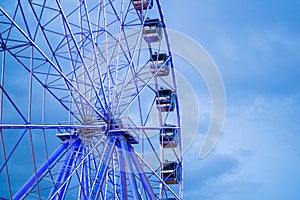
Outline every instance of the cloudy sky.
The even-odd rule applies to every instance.
[[[184,184],[185,199],[221,200],[284,199],[299,199],[300,171],[300,121],[299,117],[300,111],[300,20],[300,2],[295,0],[280,1],[274,0],[263,0],[257,1],[235,0],[187,1],[173,0],[172,3],[162,1],[168,28],[179,31],[191,37],[204,47],[218,67],[223,79],[226,91],[227,101],[227,115],[222,135],[215,149],[209,156],[202,160],[198,159],[199,147],[201,143],[202,135],[205,131],[205,126],[201,121],[199,127],[198,134],[193,144],[185,153],[185,174]],[[207,112],[207,108],[200,107],[205,104],[206,98],[201,99],[201,94],[197,94],[200,112]],[[192,86],[197,92],[197,83]]]
[[[195,81],[189,81],[198,101],[200,116],[199,126],[192,144],[184,154],[184,191],[185,199],[218,200],[241,200],[265,199],[280,200],[287,199],[292,200],[300,199],[299,187],[300,183],[300,89],[300,1],[292,0],[281,1],[275,0],[194,0],[190,1],[174,0],[170,1],[161,0],[168,28],[178,31],[192,38],[206,50],[217,66],[223,79],[227,98],[227,115],[222,134],[217,145],[210,155],[204,159],[199,159],[199,149],[208,125],[210,107],[207,107],[209,99],[202,83]],[[182,96],[181,101],[182,107],[187,106],[188,102],[187,96]],[[190,120],[191,126],[196,126],[197,122]],[[185,120],[183,125],[190,126]],[[182,63],[178,59],[176,63]]]

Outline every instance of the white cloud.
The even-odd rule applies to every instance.
[[[190,186],[191,181],[186,179],[199,176],[199,181],[197,185],[192,187],[200,189],[193,192],[186,189],[189,199],[195,198],[200,195],[207,199],[282,199],[286,196],[293,197],[300,196],[298,189],[294,186],[300,184],[300,173],[298,169],[300,162],[300,154],[299,145],[300,137],[298,125],[300,120],[295,118],[299,112],[299,94],[281,99],[270,99],[263,97],[254,97],[250,100],[245,98],[242,104],[229,106],[229,114],[226,123],[223,135],[211,157],[201,161],[193,162],[193,165],[186,166],[186,170],[191,169],[191,171],[187,172],[185,183]],[[186,160],[193,160],[189,157],[195,157],[197,156],[186,154]]]

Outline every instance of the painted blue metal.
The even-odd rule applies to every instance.
[[[157,71],[145,84],[144,82],[144,86],[143,86],[137,91],[135,95],[130,101],[126,107],[126,109],[125,107],[119,116],[122,116],[129,108],[136,99],[139,98],[139,97],[144,90],[149,87],[150,82],[154,79],[155,75],[158,74],[159,71]]]
[[[172,54],[169,37],[167,30],[167,29],[161,5],[160,0],[156,0],[163,28],[164,28],[164,33],[166,40],[168,51],[170,58],[171,69],[173,74],[173,85],[174,85],[176,90],[174,91],[176,92],[177,88],[177,86],[175,78],[175,72]],[[180,184],[179,195],[180,199],[183,199],[183,172],[182,174],[183,168],[183,161],[182,163],[183,157],[183,152],[182,135],[181,130],[179,127],[178,131],[179,141],[179,155],[180,153],[179,162],[181,163],[180,174]],[[175,94],[175,104],[176,108],[177,120],[178,126],[181,127],[180,110],[179,102],[178,98],[178,94],[176,93]]]
[[[36,30],[34,37],[30,31],[27,22],[25,21],[26,28],[22,30],[14,21],[15,16],[9,25],[11,30],[15,27],[20,33],[22,45],[16,45],[10,48],[6,49],[5,45],[0,47],[0,51],[6,51],[12,55],[27,71],[34,73],[33,76],[42,87],[46,90],[77,119],[79,124],[84,122],[80,119],[72,112],[73,108],[69,107],[69,104],[74,104],[78,107],[77,102],[74,102],[71,98],[75,99],[76,97],[82,101],[77,112],[85,113],[85,110],[80,110],[81,106],[85,108],[91,107],[90,111],[93,115],[96,114],[105,120],[105,119],[109,120],[107,113],[105,113],[109,103],[105,105],[102,105],[100,99],[103,101],[100,97],[106,97],[104,93],[109,92],[111,88],[104,90],[100,85],[100,89],[93,86],[92,90],[97,94],[92,103],[88,97],[81,91],[76,83],[77,78],[69,78],[75,76],[80,64],[85,65],[81,68],[88,71],[87,67],[84,62],[86,58],[83,52],[86,45],[90,45],[86,50],[90,50],[91,45],[93,47],[91,52],[96,54],[97,36],[94,35],[94,31],[90,28],[89,14],[92,10],[88,10],[85,0],[80,0],[77,8],[75,8],[73,12],[80,8],[79,21],[82,20],[89,25],[89,27],[78,27],[81,30],[74,33],[71,29],[74,25],[68,21],[70,15],[64,14],[64,11],[60,4],[61,0],[56,0],[57,6],[49,8],[58,15],[54,17],[61,18],[64,30],[56,32],[55,30],[47,30],[64,39],[55,50],[51,43],[51,38],[48,39],[44,31],[46,25],[55,18],[48,19],[51,20],[42,24],[42,13],[39,13],[39,10],[49,9],[46,5],[46,0],[44,0],[44,4],[40,4],[36,1],[28,1],[33,11],[34,11],[33,4],[38,8],[34,14],[37,19]],[[115,183],[118,179],[121,185],[114,185],[114,191],[121,191],[121,196],[117,196],[123,200],[128,200],[129,196],[133,196],[134,199],[142,199],[144,195],[148,195],[147,199],[156,199],[154,194],[153,189],[158,190],[158,186],[161,182],[163,186],[163,181],[157,175],[155,171],[150,171],[159,181],[151,180],[151,184],[155,183],[157,185],[151,186],[147,177],[140,163],[144,161],[135,154],[126,135],[121,132],[121,135],[108,136],[108,141],[106,147],[104,149],[96,147],[99,143],[95,141],[96,145],[88,152],[83,151],[83,156],[77,154],[77,159],[79,159],[79,165],[76,160],[76,147],[72,150],[66,155],[65,163],[62,165],[56,180],[57,186],[56,184],[49,195],[49,198],[59,196],[59,199],[63,198],[72,176],[77,174],[77,178],[84,181],[80,185],[83,194],[79,191],[80,198],[85,199],[89,196],[89,199],[97,199],[101,195],[104,197],[111,192],[107,190],[109,183]],[[43,72],[36,73],[28,68],[25,62],[22,62],[22,57],[28,61],[33,61],[32,58],[21,55],[17,52],[11,51],[15,47],[15,51],[28,48],[32,48],[37,55],[37,59],[46,63],[55,71],[53,76],[59,76],[63,85],[50,85],[49,83],[45,83],[40,79],[40,75],[47,76],[52,76]],[[121,52],[122,50],[129,64],[124,66],[107,65],[107,72],[100,77],[100,84],[110,80],[108,80],[110,75],[109,73],[117,72],[117,70],[128,68],[134,73],[134,65],[132,55],[128,55],[121,45]],[[59,129],[63,127],[56,125],[51,126],[43,125],[34,125],[26,123],[24,125],[0,124],[0,129],[11,128],[20,129],[47,129]],[[46,168],[44,172],[38,169],[32,179],[33,183],[26,183],[23,187],[24,192],[22,196],[27,195],[24,193],[32,192],[31,190],[36,182],[36,178],[42,181],[46,171]],[[66,73],[63,69],[64,67],[56,56],[57,56],[60,47],[62,50],[64,45],[67,46],[65,54],[61,57],[71,63],[72,69],[70,73]],[[116,145],[118,145],[118,150],[119,174],[111,174],[110,172],[114,173],[117,168],[111,169],[108,165],[110,164]],[[39,49],[39,45],[34,43],[38,31],[42,31],[39,34],[43,33],[45,38],[45,42],[51,50]],[[140,102],[140,96],[142,92],[157,74],[158,72],[141,88],[136,87],[135,97],[129,101],[129,103],[127,107],[121,114],[138,98]],[[57,158],[64,155],[64,150],[54,158],[50,157],[53,161],[48,160],[47,165],[43,163],[42,167],[50,168],[50,164],[57,164],[56,162]],[[68,125],[67,128],[78,128],[87,129],[100,128],[102,127],[83,125]],[[150,109],[145,121],[144,122],[141,116],[141,124],[140,129],[145,132],[148,127],[144,127],[149,118],[151,109]],[[64,87],[63,92],[70,92],[70,99],[66,99],[55,92],[62,89]],[[111,5],[113,10],[121,25],[122,31],[125,32],[124,26],[133,26],[121,23],[123,19],[119,19],[118,13],[114,9],[113,5]],[[165,32],[167,40],[172,67],[173,70],[173,63],[167,33]],[[81,41],[75,41],[77,34],[82,34],[85,38]],[[164,21],[159,0],[157,0],[157,3],[162,21]],[[144,15],[147,16],[147,11],[136,14],[143,21]],[[23,9],[19,0],[20,12],[26,21]],[[99,157],[92,155],[97,151],[102,157],[99,163]],[[104,29],[102,31],[114,38],[108,30]],[[5,13],[0,15],[0,19],[5,17],[10,20]],[[143,184],[143,189],[139,190],[137,186],[137,180],[141,187]],[[177,113],[179,111],[178,106],[179,106],[177,96],[176,98]],[[107,5],[100,5],[105,6],[112,4],[113,0],[108,0]],[[94,101],[95,99],[101,104],[98,108]],[[92,77],[88,77],[92,83],[88,82],[87,84],[94,84]],[[139,101],[139,111],[142,112],[141,105]],[[134,166],[138,173],[134,174],[133,166]],[[179,113],[178,114],[178,127],[180,124]],[[111,177],[120,175],[115,179],[111,179]],[[150,145],[154,150],[153,144],[149,141]],[[71,167],[76,163],[72,172]],[[127,9],[125,16],[130,12]],[[96,178],[93,170],[96,169]],[[142,29],[143,22],[139,25]],[[78,56],[74,56],[75,53],[78,52]],[[46,55],[47,52],[53,55]],[[159,156],[157,160],[161,161]],[[82,12],[82,4],[84,9]],[[0,21],[0,25],[2,25],[1,19]],[[0,40],[2,37],[0,32]],[[131,45],[127,44],[127,48]],[[113,197],[117,197],[116,193]],[[55,84],[55,81],[50,82]],[[175,89],[176,91],[176,86],[174,82]],[[153,107],[154,101],[153,102],[151,108]],[[95,177],[94,182],[92,177]],[[129,9],[130,5],[126,8]],[[115,38],[117,42],[119,40]],[[135,48],[133,54],[136,50]],[[99,113],[104,115],[99,115]],[[80,172],[78,177],[79,170]]]
[[[29,37],[32,38],[31,34],[29,30],[29,26],[27,21],[25,15],[23,8],[21,5],[21,1],[18,1],[18,6],[20,10],[22,17],[24,20],[25,26],[27,30]]]
[[[61,71],[59,67],[54,64],[41,49],[37,46],[33,40],[31,40],[29,36],[12,20],[4,10],[0,7],[0,11],[3,15],[1,17],[3,16],[10,21],[11,25],[11,26],[15,27],[24,38],[29,42],[30,46],[34,47],[34,48],[47,63],[52,66],[65,82],[66,86],[68,86],[69,90],[75,92],[83,99],[85,103],[91,107],[96,113],[98,115],[105,121],[107,121],[106,117],[94,107],[90,101],[81,93],[77,87],[76,88],[70,79]],[[26,65],[19,59],[17,55],[8,50],[8,51],[26,70],[30,71]],[[49,91],[49,88],[44,84],[40,80],[37,76],[38,75],[33,74],[33,77],[42,85]],[[64,105],[62,101],[55,95],[53,96],[60,100],[59,101],[59,102]],[[53,94],[52,90],[50,94]],[[73,117],[77,118],[77,115]],[[68,108],[67,106],[64,107]]]
[[[126,166],[127,168],[126,173],[129,179],[131,189],[134,200],[140,200],[142,199],[140,194],[139,193],[136,181],[135,176],[133,172],[133,168],[130,159],[130,155],[128,154],[132,153],[129,151],[128,145],[131,145],[129,144],[128,144],[125,137],[124,136],[120,136],[118,137],[120,144],[120,145],[122,152],[123,157],[125,161]]]
[[[75,156],[78,155],[82,148],[81,143],[81,141],[78,137],[77,140],[74,141],[68,150],[68,154],[65,157],[65,159],[62,165],[61,166],[60,171],[55,182],[55,186],[52,189],[49,195],[48,199],[54,199],[56,196],[56,199],[64,199],[65,195],[65,192],[71,180],[71,177],[69,177],[70,173],[71,173],[73,164],[75,159]],[[72,142],[72,139],[69,139],[70,142]]]
[[[123,156],[122,151],[123,151],[120,146],[121,145],[118,145],[118,149],[119,163],[120,179],[121,195],[121,200],[128,200],[128,195],[126,179],[126,173],[125,169],[126,170]]]
[[[26,130],[25,129],[19,138],[17,142],[14,146],[11,151],[7,157],[5,161],[0,169],[0,174],[4,168],[7,164],[7,162],[8,162],[15,151],[23,138],[24,137],[26,132],[28,131]]]
[[[71,180],[72,175],[67,181],[68,176],[69,177],[72,167],[72,165],[73,165],[76,152],[78,149],[79,148],[75,148],[75,152],[74,150],[70,150],[72,151],[71,157],[70,157],[68,162],[67,165],[66,165],[64,170],[66,170],[63,173],[63,177],[60,183],[63,184],[63,188],[62,186],[60,189],[58,188],[59,191],[57,192],[58,198],[56,199],[64,199],[66,193],[66,189],[67,189],[69,184]],[[54,198],[49,198],[52,199]]]
[[[89,199],[91,199],[93,200],[98,198],[104,182],[105,180],[105,176],[108,168],[109,162],[111,159],[116,142],[116,137],[110,137],[108,142],[107,143],[101,160],[101,164],[99,166],[97,170],[97,175],[93,183],[92,188],[92,192],[90,195]]]
[[[55,182],[55,186],[54,186],[49,194],[49,198],[47,199],[52,199],[55,193],[56,194],[57,194],[59,199],[63,199],[65,191],[67,184],[63,182],[65,182],[71,171],[75,155],[76,155],[79,148],[80,143],[78,142],[73,144],[73,147],[69,148],[68,152],[62,165],[58,174],[57,178]],[[64,185],[62,188],[60,187],[63,183]],[[69,179],[68,182],[70,181]]]
[[[83,162],[82,165],[81,173],[82,177],[81,187],[82,187],[81,195],[81,199],[87,199],[89,195],[89,190],[90,180],[89,176],[90,176],[89,172],[90,166],[89,156],[87,160],[88,161]],[[81,157],[82,160],[84,156],[86,151],[86,148],[82,148],[82,153],[83,153]]]
[[[157,181],[155,181],[159,184],[162,184],[162,188],[165,188],[165,190],[170,192],[172,195],[173,196],[177,199],[179,200],[183,198],[179,198],[177,194],[170,188],[170,186],[165,183],[162,179],[151,167],[147,162],[145,162],[141,156],[137,154],[135,154],[138,159],[148,168],[157,179]]]
[[[75,125],[77,124],[71,125],[72,124],[68,125],[52,124],[14,124],[0,124],[0,129],[38,129],[42,130],[51,129],[59,130],[60,129],[74,130],[79,129],[100,129],[104,126],[102,125]]]
[[[27,120],[25,117],[17,106],[12,99],[8,94],[5,89],[4,89],[2,85],[0,85],[0,88],[7,98],[17,112],[27,125],[28,121]]]
[[[83,164],[82,162],[84,157],[84,148],[85,150],[84,146],[81,146],[78,151],[77,157],[78,161],[79,162],[77,163],[82,163],[78,169],[77,172],[78,172],[77,175],[79,183],[78,190],[78,196],[79,194],[78,198],[81,199],[87,199],[85,194],[84,187],[85,189],[84,174],[85,176],[84,167],[85,163],[83,161]],[[75,166],[77,162],[76,161],[75,159]]]
[[[128,145],[128,150],[130,153],[131,159],[137,170],[140,178],[145,189],[148,195],[150,200],[155,200],[156,198],[151,186],[144,172],[144,171],[141,166],[135,154],[135,153],[130,145]]]
[[[66,141],[60,145],[49,158],[47,161],[43,163],[39,169],[38,169],[36,174],[32,175],[30,179],[25,183],[13,197],[14,200],[18,200],[23,198],[30,190],[32,186],[36,183],[36,177],[39,179],[48,169],[50,166],[54,164],[56,160],[60,158],[68,146],[69,145],[69,141]]]
[[[28,71],[30,70],[25,66],[19,58],[18,60],[18,56],[11,52],[12,49],[21,48],[21,47],[23,48],[27,46],[31,46],[32,44],[32,42],[28,40],[25,41],[21,40],[14,40],[14,42],[25,43],[22,45],[15,45],[11,48],[7,48],[3,49],[5,50],[11,54],[16,60],[18,62]],[[52,90],[40,80],[38,78],[34,73],[33,76],[38,82],[41,85],[59,102],[62,106],[72,114],[74,113],[69,109],[67,105],[66,105],[54,94]],[[4,17],[10,21],[11,25],[10,29],[15,26],[20,32],[22,34],[26,37],[26,33],[22,31],[21,30],[13,21],[1,7],[0,6],[0,11],[1,11],[3,15],[0,17]],[[3,44],[5,39],[5,44],[11,40],[8,38],[3,38],[1,34],[2,31],[0,31],[0,37]],[[0,24],[2,20],[1,18],[0,22]],[[30,39],[28,35],[27,38],[29,38]],[[5,24],[8,25],[8,23]],[[3,27],[4,29],[4,26]],[[28,58],[29,60],[29,57]]]
[[[56,179],[55,182],[54,187],[52,188],[50,193],[49,194],[48,199],[49,199],[54,195],[61,184],[62,181],[64,176],[65,176],[66,169],[70,160],[71,156],[72,156],[73,152],[69,150],[66,155],[65,158],[64,162],[62,164]]]
[[[99,59],[97,55],[95,43],[94,41],[96,41],[94,36],[92,32],[92,29],[90,20],[88,12],[86,0],[83,0],[82,2],[84,9],[85,13],[86,14],[82,15],[86,17],[86,21],[88,25],[88,32],[89,32],[88,36],[91,42],[90,43],[92,46],[92,50],[94,54],[95,58],[96,65],[98,70],[100,69]],[[102,95],[104,102],[104,106],[103,104],[99,97],[98,93],[97,92],[95,87],[95,91],[97,94],[97,100],[98,100],[101,106],[103,111],[105,112],[107,118],[108,116],[106,112],[110,102],[107,102],[107,98],[104,92],[102,94]],[[102,80],[101,74],[99,71],[99,77],[100,81],[99,82],[101,90],[101,91],[104,91],[103,81]]]
[[[60,3],[58,0],[56,0],[56,2],[60,11],[60,13],[62,17],[64,23],[66,24],[68,32],[68,36],[70,36],[76,49],[78,55],[81,61],[86,72],[87,72],[88,78],[90,80],[90,84],[91,84],[98,102],[99,102],[103,110],[103,112],[106,112],[106,108],[108,104],[106,98],[104,94],[103,93],[104,104],[105,104],[104,106],[97,91],[93,81],[89,73],[83,56],[80,51],[70,26],[67,19],[66,15],[65,15]],[[107,119],[107,113],[105,113],[104,117],[100,112],[100,115],[99,115],[102,119],[106,121]],[[100,86],[102,90],[104,89],[101,79],[101,73],[100,75]],[[95,51],[95,47],[94,42],[90,42],[93,46],[93,51]],[[98,69],[99,69],[99,67],[98,60],[97,62],[96,60]],[[70,49],[70,53],[71,52],[74,50]],[[96,52],[94,52],[95,56],[97,55]],[[91,41],[95,41],[93,39],[93,37]],[[88,14],[85,15],[88,16]]]

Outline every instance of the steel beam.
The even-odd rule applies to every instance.
[[[131,163],[129,154],[131,153],[129,150],[128,146],[129,144],[125,138],[124,136],[118,136],[121,147],[123,158],[124,158],[127,169],[126,173],[127,173],[130,183],[130,185],[134,200],[140,200],[142,199],[140,194],[139,194],[137,185],[133,170],[132,164]]]
[[[31,177],[19,190],[13,197],[14,200],[22,199],[28,193],[31,188],[36,182],[36,176],[39,180],[43,175],[49,168],[63,153],[68,146],[69,145],[69,141],[65,141],[65,142],[61,144],[49,158],[47,161],[45,161],[37,171],[37,173],[31,176]]]
[[[105,178],[106,173],[108,168],[109,162],[111,159],[116,142],[116,137],[110,137],[109,141],[106,145],[102,159],[101,159],[102,161],[97,170],[97,174],[92,186],[92,192],[89,197],[89,199],[96,199],[99,197]]]
[[[155,200],[156,198],[151,186],[144,172],[144,171],[141,166],[134,152],[133,151],[132,147],[129,147],[130,151],[130,155],[133,163],[138,172],[139,175],[143,185],[148,195],[150,200]]]
[[[48,199],[52,199],[57,195],[58,195],[58,199],[62,199],[64,198],[64,194],[67,187],[67,184],[64,184],[64,183],[69,175],[70,174],[74,159],[75,156],[79,148],[80,143],[78,144],[79,143],[75,144],[74,145],[74,149],[72,148],[70,148],[67,155],[65,156],[65,160],[61,166],[59,173],[55,182],[55,186],[52,189],[49,195]],[[63,183],[64,185],[62,188],[60,187]],[[68,181],[69,183],[69,180]]]
[[[128,200],[128,195],[126,179],[126,175],[124,159],[122,154],[122,150],[119,145],[118,149],[119,161],[120,175],[120,179],[121,195],[121,200]]]

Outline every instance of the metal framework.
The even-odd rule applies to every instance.
[[[0,136],[2,156],[0,162],[0,197],[12,199],[133,199],[183,199],[183,178],[181,128],[178,97],[173,59],[160,0],[15,0],[13,7],[0,2],[0,50],[1,58],[0,93]]]

